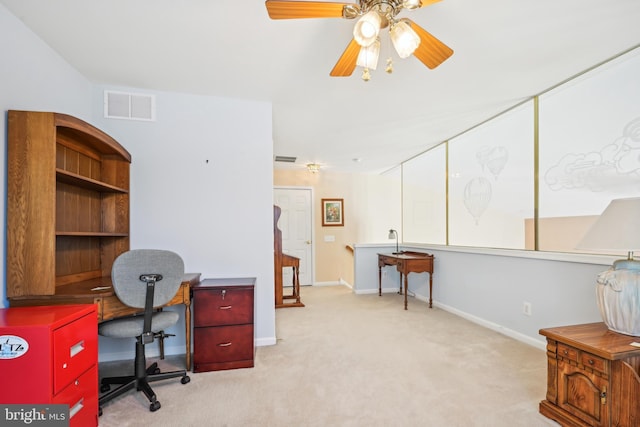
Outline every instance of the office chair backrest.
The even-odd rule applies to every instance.
[[[156,281],[153,307],[163,306],[174,297],[180,287],[184,274],[184,264],[182,258],[177,254],[171,251],[150,249],[139,249],[125,252],[115,260],[112,269],[112,281],[115,293],[122,302],[130,307],[145,308],[146,283],[140,279],[140,275],[151,274],[162,274],[162,280]]]

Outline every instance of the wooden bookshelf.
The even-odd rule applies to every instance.
[[[129,172],[131,156],[118,142],[104,132],[81,120],[68,115],[46,112],[8,111],[7,268],[7,297],[12,305],[39,305],[67,300],[68,290],[81,283],[110,283],[111,266],[116,257],[129,249]],[[91,291],[88,298],[85,302],[91,302]]]

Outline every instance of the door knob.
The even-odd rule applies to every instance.
[[[311,244],[311,240],[307,240],[306,243],[307,244]]]

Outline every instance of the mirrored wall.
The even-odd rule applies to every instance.
[[[407,243],[444,244],[462,246],[568,252],[579,252],[575,246],[612,199],[640,196],[640,68],[640,49],[635,49],[548,91],[402,164],[403,241]]]

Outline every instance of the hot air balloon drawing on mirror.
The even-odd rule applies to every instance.
[[[477,226],[481,217],[486,210],[490,203],[492,195],[492,185],[490,179],[496,181],[507,163],[509,155],[507,148],[499,145],[494,147],[484,147],[476,153],[476,158],[484,175],[475,177],[468,181],[464,189],[464,204],[468,212],[474,219]]]

